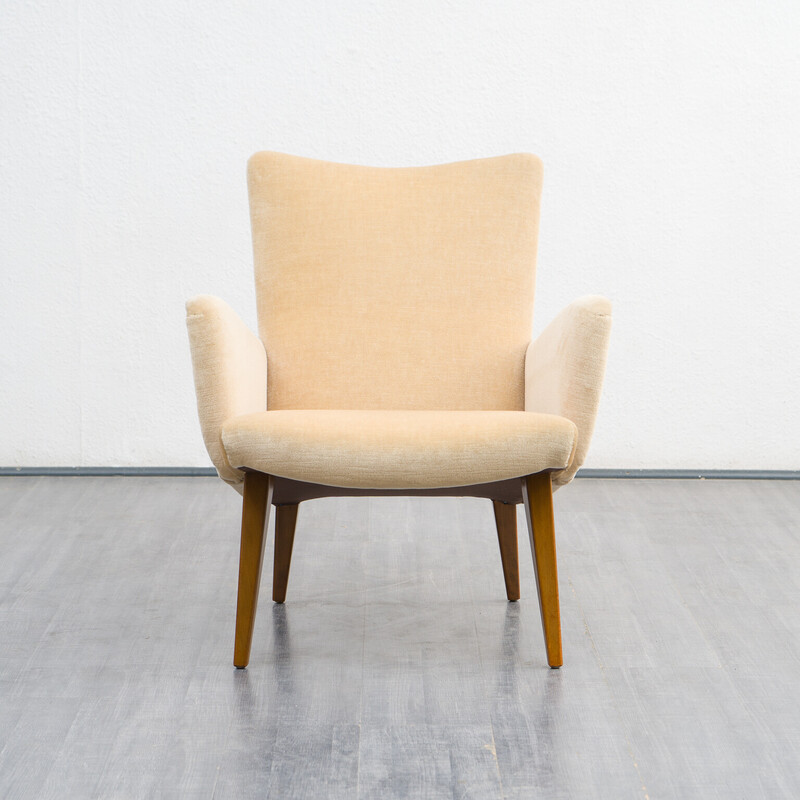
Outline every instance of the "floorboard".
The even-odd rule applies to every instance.
[[[245,672],[231,667],[241,498],[218,480],[202,477],[0,477],[0,798],[120,797],[207,798],[630,798],[697,797],[795,798],[800,796],[800,481],[580,480],[555,495],[565,666],[557,672],[547,669],[528,540],[520,536],[521,602],[507,604],[490,501],[470,499],[343,498],[312,501],[300,506],[287,603],[273,605],[267,557],[250,666]]]

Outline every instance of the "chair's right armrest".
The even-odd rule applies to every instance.
[[[263,343],[221,299],[207,295],[200,295],[186,302],[187,320],[199,417],[206,449],[220,477],[241,492],[244,473],[230,466],[221,437],[221,429],[224,422],[234,416],[266,410],[267,374],[267,359]]]
[[[583,463],[592,437],[605,370],[611,323],[611,304],[606,298],[598,296],[585,296],[568,305],[528,347],[525,365],[525,410],[562,416],[572,421],[578,427],[578,438],[572,461],[566,469],[552,476],[554,488],[568,483]]]

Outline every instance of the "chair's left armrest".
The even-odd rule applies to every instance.
[[[585,296],[568,305],[528,347],[525,364],[525,410],[559,415],[570,419],[578,427],[578,439],[571,463],[566,469],[553,475],[553,486],[568,484],[584,461],[592,436],[605,372],[611,323],[611,302],[601,296]]]
[[[226,303],[214,296],[200,295],[186,302],[187,320],[199,417],[204,441],[209,455],[221,478],[241,492],[244,473],[230,465],[221,438],[221,429],[224,422],[234,416],[266,410],[267,386],[267,361],[265,349],[261,341]]]

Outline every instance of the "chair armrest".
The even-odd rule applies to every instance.
[[[264,346],[260,339],[250,331],[234,311],[224,301],[212,296],[200,295],[186,302],[187,319],[199,418],[206,449],[220,477],[241,492],[244,473],[230,466],[221,437],[221,429],[224,422],[234,416],[266,410],[267,362]]]
[[[593,432],[605,371],[611,323],[611,302],[601,296],[585,296],[568,305],[527,348],[525,366],[525,410],[559,415],[571,420],[578,428],[577,444],[570,465],[564,470],[552,476],[554,486],[564,485],[571,480],[585,459]]]

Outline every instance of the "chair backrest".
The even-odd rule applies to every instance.
[[[379,168],[345,165],[262,151],[249,159],[248,175],[260,335],[268,352],[268,409],[522,409],[524,404],[524,359],[531,332],[542,166],[537,156],[519,154],[419,168]]]

